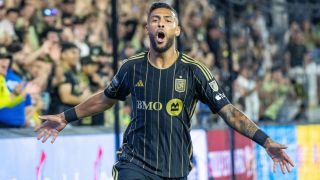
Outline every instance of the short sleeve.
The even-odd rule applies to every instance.
[[[127,96],[129,95],[130,91],[128,79],[129,71],[129,67],[130,67],[128,62],[125,62],[120,68],[115,76],[113,77],[111,82],[109,86],[104,90],[104,94],[108,97],[114,99],[116,99],[124,101]]]
[[[205,65],[197,64],[199,65],[195,67],[194,73],[194,77],[196,82],[196,94],[198,99],[202,102],[209,106],[209,107],[213,113],[218,113],[225,105],[230,104],[229,100],[228,99],[220,87],[218,83],[209,70],[209,69],[204,66]]]

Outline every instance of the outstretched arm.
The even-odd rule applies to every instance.
[[[251,139],[252,139],[254,135],[258,130],[259,129],[256,124],[244,115],[241,111],[236,108],[231,104],[229,104],[225,106],[219,111],[219,114],[224,120],[228,125],[243,135]]]
[[[75,109],[76,113],[78,118],[82,118],[96,114],[104,111],[112,107],[117,101],[117,100],[106,97],[103,91],[100,92],[92,96],[88,99],[76,106]]]
[[[40,119],[45,121],[38,127],[34,130],[37,131],[41,130],[38,136],[38,140],[42,139],[42,142],[44,142],[51,136],[53,136],[51,143],[53,143],[58,135],[59,132],[64,129],[67,123],[77,120],[84,117],[91,116],[98,113],[108,109],[112,107],[117,101],[116,99],[123,100],[130,94],[130,89],[128,77],[128,72],[130,72],[130,65],[129,61],[125,61],[122,65],[117,73],[113,78],[111,83],[105,90],[98,93],[85,100],[74,108],[71,108],[59,114],[53,115],[40,116]]]
[[[35,129],[36,132],[39,131],[38,140],[42,139],[43,144],[51,135],[53,137],[51,143],[54,143],[55,140],[58,135],[59,132],[63,130],[68,123],[74,120],[79,119],[99,113],[112,107],[117,101],[117,100],[106,97],[103,91],[97,93],[75,107],[68,110],[59,114],[54,115],[50,115],[40,116],[40,119],[44,121],[40,126]],[[70,111],[71,113],[74,116],[70,116]]]
[[[219,112],[219,114],[224,120],[227,124],[241,134],[253,140],[263,146],[266,150],[268,154],[274,162],[273,167],[274,173],[278,164],[279,164],[283,173],[285,173],[285,167],[288,173],[290,170],[290,166],[295,167],[290,157],[282,150],[288,148],[284,145],[282,145],[275,142],[257,127],[258,126],[230,103],[222,108]]]

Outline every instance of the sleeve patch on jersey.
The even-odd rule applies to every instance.
[[[213,81],[209,83],[209,85],[214,92],[217,92],[219,89],[218,85],[216,81],[217,80],[213,80]]]

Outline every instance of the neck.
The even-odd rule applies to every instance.
[[[170,67],[173,63],[174,64],[178,57],[178,53],[175,49],[173,45],[171,48],[170,48],[166,51],[162,53],[160,53],[156,52],[151,46],[149,53],[149,61],[152,65],[156,67],[156,68],[163,69]]]

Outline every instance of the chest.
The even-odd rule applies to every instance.
[[[180,99],[183,101],[189,96],[193,93],[193,87],[194,85],[192,79],[192,74],[186,68],[175,65],[167,69],[156,69],[150,65],[142,66],[136,65],[133,70],[130,74],[131,79],[130,82],[130,89],[131,95],[138,99],[145,100],[145,99],[152,100],[164,100],[164,101],[175,98]]]

